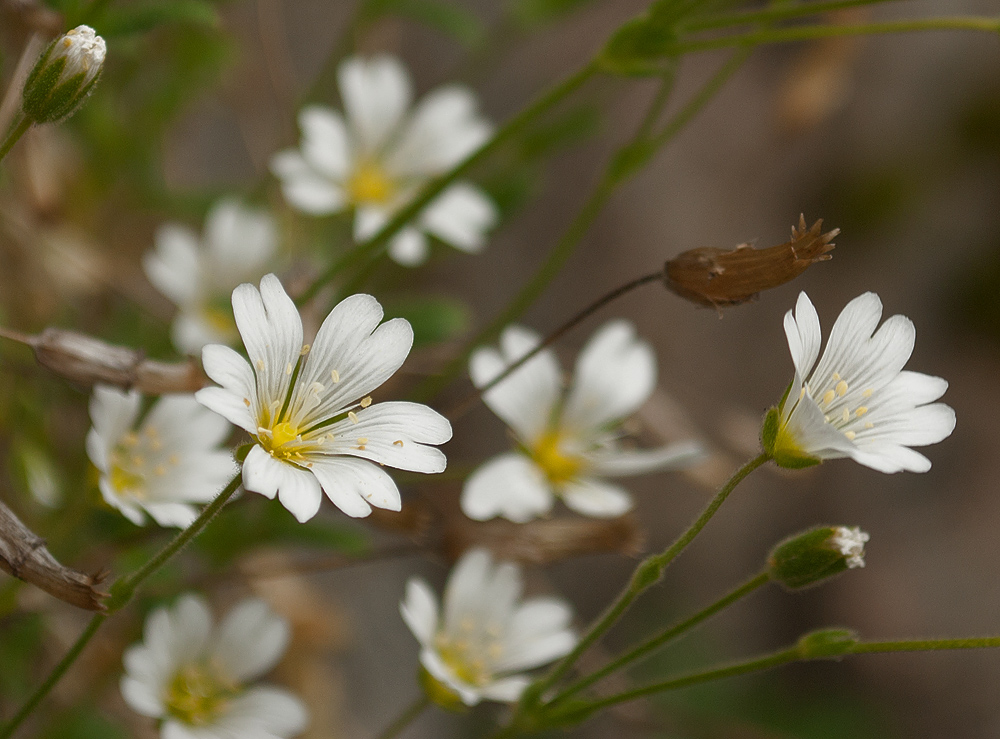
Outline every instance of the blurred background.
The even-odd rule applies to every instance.
[[[756,450],[760,418],[780,397],[793,373],[780,321],[800,290],[808,291],[827,330],[846,301],[869,289],[880,294],[887,314],[913,318],[919,335],[909,368],[946,378],[959,425],[950,439],[922,451],[934,462],[928,474],[884,475],[844,460],[792,474],[765,467],[741,486],[704,533],[602,644],[604,657],[709,603],[756,571],[777,540],[818,523],[858,525],[871,534],[866,567],[803,594],[764,588],[629,674],[643,681],[784,646],[811,629],[844,625],[872,640],[996,634],[1000,620],[997,470],[1000,394],[1000,45],[996,35],[937,32],[760,48],[690,126],[610,200],[558,277],[522,321],[544,334],[602,293],[691,248],[783,243],[801,214],[842,230],[831,260],[746,305],[718,312],[694,306],[654,285],[641,288],[571,333],[556,347],[567,370],[590,333],[610,317],[627,316],[659,352],[660,389],[634,421],[635,435],[654,442],[696,436],[713,450],[710,460],[694,470],[628,480],[639,508],[599,549],[527,569],[529,592],[559,592],[573,603],[583,626],[621,589],[641,552],[662,549],[693,519],[717,485]],[[274,209],[288,253],[287,276],[305,280],[348,246],[344,218],[315,219],[290,211],[266,167],[271,156],[299,139],[294,115],[305,100],[338,106],[335,62],[349,52],[391,52],[407,63],[419,93],[456,79],[476,88],[487,116],[499,123],[589,58],[613,29],[646,6],[641,0],[540,0],[367,3],[310,0],[96,4],[110,51],[103,81],[82,111],[66,125],[32,130],[0,171],[0,325],[32,334],[54,324],[145,350],[149,356],[177,360],[167,329],[173,308],[144,278],[140,260],[165,220],[198,227],[211,202],[230,192]],[[351,524],[328,504],[305,536],[279,506],[250,495],[196,549],[153,581],[134,612],[116,618],[28,732],[45,737],[155,737],[151,722],[129,713],[116,690],[121,648],[138,638],[142,611],[194,583],[222,608],[251,590],[269,599],[295,624],[296,640],[275,677],[302,693],[314,714],[308,737],[374,736],[416,696],[417,646],[397,614],[406,579],[417,573],[442,586],[448,550],[423,551],[419,515],[451,510],[464,472],[508,445],[502,423],[481,405],[459,422],[446,451],[455,474],[440,482],[402,479],[406,520]],[[441,246],[419,271],[382,263],[362,283],[393,312],[411,317],[424,339],[406,367],[401,390],[454,354],[461,341],[495,316],[542,262],[589,193],[608,157],[637,126],[656,84],[649,80],[601,76],[473,173],[501,207],[503,218],[484,253],[472,257]],[[569,736],[777,738],[1000,737],[1000,656],[987,652],[864,655],[839,662],[816,662],[691,689],[604,715],[570,732]],[[84,450],[87,392],[37,368],[25,347],[4,340],[1,346],[0,449],[6,469],[0,494],[65,562],[81,569],[125,571],[164,541],[164,532],[134,528],[101,503]],[[85,616],[5,577],[0,582],[0,712],[9,715],[74,638]],[[36,6],[26,0],[0,0],[1,91],[33,34],[95,8],[75,0]],[[995,0],[896,2],[832,21],[996,13]],[[405,737],[483,736],[500,710],[486,707],[464,715],[426,713]],[[712,53],[685,57],[669,111],[678,109],[726,57]],[[443,405],[468,391],[462,380],[441,395]],[[340,568],[344,552],[373,560]]]

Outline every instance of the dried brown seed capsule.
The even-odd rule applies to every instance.
[[[731,251],[714,247],[702,247],[685,252],[666,263],[664,274],[666,286],[676,294],[697,304],[716,308],[738,305],[753,299],[762,291],[781,285],[795,278],[813,263],[832,259],[829,253],[834,247],[832,240],[840,232],[837,228],[822,234],[822,218],[807,229],[804,216],[800,215],[798,227],[793,226],[791,241],[761,250],[744,243]]]

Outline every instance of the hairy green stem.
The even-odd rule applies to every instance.
[[[630,582],[614,602],[580,640],[573,650],[568,654],[545,676],[529,689],[539,700],[543,693],[557,683],[571,668],[579,657],[614,625],[637,598],[660,579],[665,569],[690,543],[711,519],[740,482],[771,458],[765,453],[761,453],[738,469],[713,498],[693,524],[664,551],[649,557],[639,564],[632,576]]]
[[[520,131],[537,116],[567,97],[597,72],[596,66],[592,61],[553,87],[511,118],[493,134],[491,138],[452,169],[428,182],[406,206],[401,209],[373,236],[360,244],[337,260],[298,296],[296,301],[300,306],[314,297],[320,289],[338,275],[344,268],[366,257],[383,251],[390,238],[421,212],[437,195]]]
[[[414,702],[409,705],[397,719],[378,736],[378,739],[393,739],[421,715],[430,704],[430,700],[425,694],[421,694]]]
[[[696,32],[749,24],[768,23],[805,17],[889,2],[894,0],[831,0],[819,2],[807,2],[779,5],[756,11],[745,11],[695,18],[679,26],[686,32]]]
[[[23,135],[32,126],[32,121],[21,113],[12,123],[5,138],[0,146],[0,161],[2,161],[8,153]]]
[[[112,585],[109,597],[105,603],[107,610],[94,616],[88,626],[63,658],[12,719],[0,729],[0,739],[8,739],[46,696],[76,660],[107,618],[125,606],[131,599],[140,584],[157,571],[201,532],[236,492],[241,482],[241,475],[237,474],[200,514],[191,525],[176,535],[174,539],[137,571],[121,578]]]
[[[719,37],[719,38],[678,43],[674,48],[674,53],[681,54],[719,49],[749,44],[759,45],[794,42],[839,37],[877,35],[938,30],[968,30],[1000,33],[1000,18],[959,16],[851,25],[823,25],[756,31]]]
[[[770,572],[763,571],[709,606],[685,620],[671,627],[622,656],[609,663],[602,668],[572,684],[547,703],[547,706],[553,706],[581,691],[612,673],[634,662],[644,658],[657,649],[680,636],[712,616],[736,602],[770,581]]]

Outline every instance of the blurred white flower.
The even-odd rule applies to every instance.
[[[649,450],[626,450],[619,446],[615,425],[638,409],[656,386],[656,358],[650,346],[636,337],[633,325],[620,319],[605,324],[589,341],[577,360],[573,384],[564,395],[559,365],[553,352],[544,349],[485,394],[484,401],[513,431],[521,449],[494,458],[479,468],[466,480],[461,500],[462,510],[472,519],[483,520],[499,515],[519,523],[547,513],[558,495],[571,510],[593,517],[614,517],[631,510],[632,500],[627,490],[602,478],[634,475],[682,466],[701,458],[701,447],[689,441]],[[470,373],[475,386],[482,387],[539,344],[539,336],[525,328],[510,325],[501,336],[500,349],[480,348],[471,356]]]
[[[303,138],[300,149],[282,151],[272,159],[271,170],[280,178],[284,195],[294,207],[316,216],[355,208],[354,235],[359,242],[377,233],[399,209],[405,206],[428,180],[452,168],[488,139],[492,126],[478,115],[474,93],[462,85],[447,85],[431,91],[409,112],[412,96],[410,79],[404,66],[392,56],[378,56],[367,59],[350,58],[339,67],[340,89],[347,121],[337,112],[321,106],[308,106],[298,115]],[[428,256],[427,233],[463,251],[477,252],[485,245],[485,233],[497,222],[496,207],[479,189],[466,182],[456,182],[434,199],[413,222],[399,231],[389,242],[389,255],[401,265],[416,266]]]
[[[865,566],[864,557],[864,544],[870,540],[870,535],[856,527],[850,528],[841,526],[836,528],[834,537],[830,540],[830,544],[838,550],[844,556],[848,568],[857,568]]]
[[[777,410],[776,425],[768,442],[776,462],[781,466],[802,467],[827,459],[848,457],[866,466],[887,473],[903,471],[926,472],[932,465],[927,458],[908,447],[937,443],[951,434],[955,426],[955,413],[947,404],[931,402],[941,397],[949,385],[944,379],[902,369],[912,353],[916,332],[911,320],[901,315],[890,316],[876,331],[882,312],[881,300],[871,291],[854,299],[844,308],[834,324],[824,353],[817,363],[822,338],[818,314],[804,291],[799,296],[795,310],[785,314],[784,326],[795,369],[795,378]]]
[[[250,687],[246,684],[271,670],[285,651],[289,638],[289,625],[260,600],[248,599],[234,607],[216,630],[211,613],[203,598],[189,593],[181,597],[172,608],[158,608],[145,621],[143,643],[131,646],[124,654],[125,674],[121,681],[121,693],[130,707],[140,714],[162,720],[160,731],[162,739],[286,739],[302,732],[308,723],[307,709],[298,698],[286,690],[267,686]]]
[[[570,607],[561,599],[540,596],[520,603],[522,584],[519,569],[512,563],[494,564],[488,552],[477,549],[464,554],[450,575],[444,594],[443,613],[439,613],[437,598],[425,581],[414,577],[408,582],[405,597],[400,606],[402,617],[421,645],[420,662],[431,678],[467,705],[475,705],[483,699],[505,702],[516,702],[531,679],[521,672],[555,661],[572,650],[577,641],[569,626],[572,615]]]
[[[372,506],[400,510],[400,496],[393,480],[381,467],[385,465],[414,472],[437,473],[446,469],[445,454],[431,445],[449,441],[452,433],[449,421],[427,406],[408,402],[385,402],[372,405],[370,394],[400,367],[410,351],[414,334],[408,321],[399,317],[382,323],[383,309],[371,295],[353,295],[340,302],[325,319],[312,345],[304,345],[302,322],[295,306],[274,274],[263,277],[259,290],[249,283],[237,287],[232,296],[235,317],[251,363],[225,345],[207,345],[202,352],[206,374],[222,386],[202,389],[196,395],[199,401],[250,433],[256,440],[243,465],[243,487],[278,500],[302,522],[318,512],[323,490],[335,505],[352,517],[368,516]]]
[[[233,477],[238,470],[229,451],[216,448],[230,434],[230,426],[224,419],[204,408],[190,395],[165,395],[148,411],[138,429],[136,424],[140,411],[141,395],[135,390],[126,393],[116,388],[97,385],[90,402],[91,427],[86,440],[88,456],[101,473],[99,485],[104,500],[136,524],[143,525],[146,512],[161,526],[187,527],[197,516],[196,504],[210,502]]]
[[[233,199],[224,199],[215,205],[207,216],[202,238],[185,225],[165,224],[157,231],[154,251],[146,254],[142,262],[147,275],[156,288],[178,306],[178,312],[172,325],[172,338],[177,349],[185,353],[197,353],[208,343],[234,343],[238,337],[229,302],[231,291],[245,281],[258,279],[267,271],[276,251],[278,238],[273,220],[266,212],[249,209]]]

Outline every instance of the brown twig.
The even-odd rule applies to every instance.
[[[80,608],[92,611],[105,611],[102,601],[108,594],[96,588],[106,576],[106,571],[91,576],[63,566],[49,553],[43,540],[28,529],[6,505],[0,502],[0,569],[17,578],[34,585],[57,598]]]

